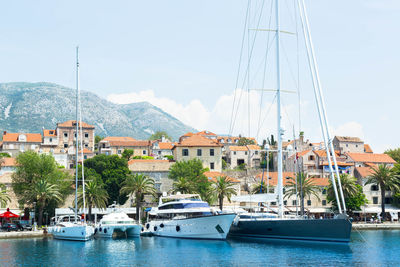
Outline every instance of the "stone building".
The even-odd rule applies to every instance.
[[[130,149],[134,151],[133,156],[150,156],[151,152],[151,141],[145,140],[137,140],[133,138],[129,137],[107,137],[99,142],[98,148],[99,154],[112,155],[117,155],[121,156],[125,149]]]
[[[16,157],[20,153],[24,152],[28,150],[32,150],[38,152],[39,152],[42,141],[42,135],[39,133],[9,133],[4,130],[3,137],[2,148],[2,152],[8,153],[12,157]]]
[[[339,136],[335,136],[333,140],[333,144],[335,151],[339,151],[339,154],[344,154],[349,152],[354,153],[364,153],[364,143],[361,139],[357,137]]]

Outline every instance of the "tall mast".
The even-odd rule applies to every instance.
[[[79,131],[78,124],[78,110],[79,102],[78,104],[79,98],[79,48],[77,45],[76,50],[76,124],[75,141],[76,145],[75,158],[75,222],[77,222],[78,204],[77,196],[78,194],[78,151],[79,147],[78,138],[78,129]]]
[[[276,49],[277,81],[277,121],[278,153],[278,208],[278,212],[279,218],[283,218],[283,186],[282,163],[282,148],[281,113],[281,84],[280,61],[280,30],[279,7],[279,0],[275,0],[276,8]]]

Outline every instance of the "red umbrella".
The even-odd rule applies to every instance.
[[[3,213],[0,214],[0,218],[16,218],[20,217],[20,216],[13,213],[9,211],[9,208],[7,208],[7,211]]]

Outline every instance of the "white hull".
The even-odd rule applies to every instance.
[[[94,234],[94,227],[86,225],[72,224],[70,224],[66,226],[57,226],[49,227],[49,228],[48,232],[52,234],[55,239],[71,240],[78,241],[86,241],[92,238]]]
[[[222,214],[220,215],[216,215],[184,219],[166,220],[156,220],[148,223],[145,228],[155,236],[180,238],[201,239],[212,239],[225,240],[236,214]]]
[[[111,225],[113,224],[104,226],[106,225],[96,227],[95,232],[95,236],[98,237],[109,237],[107,238],[113,237],[114,232],[115,233],[123,233],[125,232],[127,237],[136,237],[140,236],[141,228],[143,228],[139,225],[135,224],[129,224],[121,225],[122,224],[115,225]]]

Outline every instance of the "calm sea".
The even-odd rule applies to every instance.
[[[110,239],[99,239],[86,242],[63,241],[50,239],[22,239],[0,240],[0,266],[131,266],[284,266],[400,266],[400,231],[384,231],[362,231],[361,235],[357,232],[353,232],[350,245],[315,244],[294,242],[245,242],[237,240],[219,241],[205,241],[150,237],[114,240]]]

